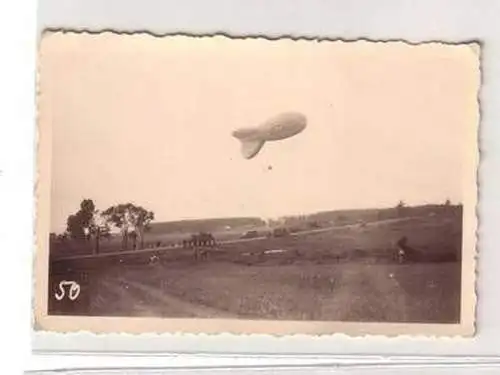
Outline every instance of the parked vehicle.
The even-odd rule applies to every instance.
[[[258,237],[259,235],[258,231],[255,230],[251,230],[246,232],[241,236],[242,239],[253,238]]]

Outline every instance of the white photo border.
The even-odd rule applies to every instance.
[[[172,334],[145,334],[136,336],[125,334],[95,335],[90,333],[64,334],[41,332],[34,333],[34,347],[35,351],[140,352],[147,353],[180,352],[251,354],[368,355],[380,354],[391,355],[497,355],[500,351],[494,344],[500,332],[500,305],[495,302],[495,264],[500,264],[500,253],[495,252],[495,223],[500,216],[499,200],[500,190],[500,179],[494,180],[494,171],[499,170],[500,152],[494,148],[494,139],[500,139],[494,121],[500,114],[489,99],[500,86],[499,71],[492,62],[500,53],[500,46],[494,44],[495,25],[494,12],[487,6],[468,1],[422,1],[417,3],[389,1],[348,3],[339,1],[276,1],[271,4],[260,1],[238,4],[221,1],[204,2],[191,0],[182,2],[153,0],[147,1],[121,0],[112,10],[97,0],[76,0],[65,6],[54,0],[41,0],[39,4],[39,32],[47,28],[97,31],[108,30],[123,32],[148,31],[159,35],[177,33],[201,35],[219,33],[232,36],[264,36],[272,39],[283,36],[351,40],[403,40],[413,43],[436,41],[459,43],[471,41],[481,42],[483,86],[480,93],[481,111],[480,149],[488,158],[481,157],[479,173],[479,260],[477,266],[478,278],[477,334],[475,338],[425,338],[416,336],[393,338],[382,337],[314,336],[273,337],[265,335],[239,336],[227,334],[216,335]]]

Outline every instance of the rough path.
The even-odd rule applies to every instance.
[[[115,295],[118,297],[113,302],[112,310],[126,311],[127,315],[140,316],[168,316],[210,318],[236,318],[236,316],[227,312],[198,304],[191,303],[182,299],[168,294],[160,288],[153,287],[137,281],[123,278],[113,277],[102,280],[100,284],[101,289],[96,297],[101,299],[103,295]],[[101,308],[106,308],[106,306],[101,306]]]

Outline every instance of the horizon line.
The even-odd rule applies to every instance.
[[[269,221],[301,216],[309,216],[317,214],[350,211],[384,210],[394,209],[398,207],[396,204],[391,206],[383,206],[377,207],[369,206],[362,208],[347,208],[327,209],[308,212],[310,213],[297,213],[265,217],[261,215],[243,215],[245,216],[232,215],[212,217],[189,217],[176,219],[156,220],[153,221],[149,224],[154,224],[186,222],[209,220],[241,219],[259,219],[263,221]],[[404,208],[414,208],[430,206],[446,206],[446,202],[436,203],[426,202],[428,203],[410,204],[406,204],[403,199]],[[456,207],[463,206],[463,202],[453,202],[450,198],[450,207]],[[59,233],[59,232],[51,230],[50,233]]]

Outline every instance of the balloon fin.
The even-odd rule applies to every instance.
[[[232,132],[232,135],[236,138],[241,140],[250,138],[254,138],[254,139],[258,137],[259,131],[257,128],[240,128]]]
[[[241,145],[241,152],[242,154],[245,159],[250,159],[257,155],[263,146],[265,142],[266,141],[260,140],[242,140]]]

